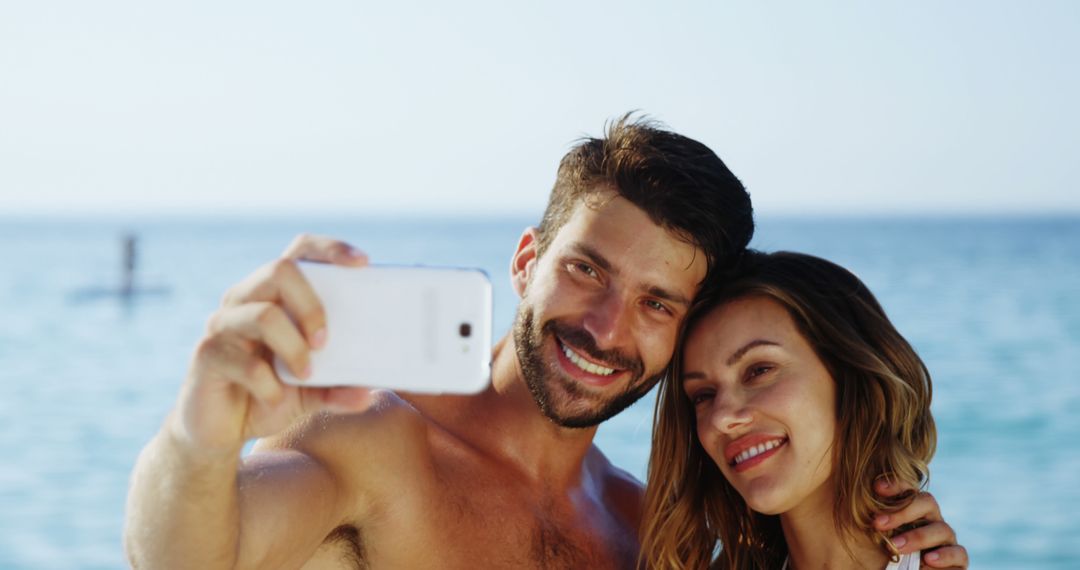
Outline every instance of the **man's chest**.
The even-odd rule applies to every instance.
[[[358,538],[368,568],[628,568],[635,567],[638,550],[636,529],[613,512],[598,498],[583,494],[555,498],[536,493],[527,487],[490,474],[474,473],[467,477],[456,477],[443,474],[421,488],[403,489],[401,495],[386,504],[365,528],[359,529]]]

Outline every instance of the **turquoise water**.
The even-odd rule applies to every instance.
[[[501,334],[510,326],[515,300],[506,278],[510,254],[529,219],[424,221],[310,220],[303,222],[81,221],[0,221],[0,467],[0,568],[123,568],[120,535],[128,474],[137,453],[172,405],[193,346],[226,288],[275,255],[301,230],[340,236],[366,249],[376,261],[486,267],[495,285],[496,328]],[[754,245],[803,251],[830,258],[854,270],[870,285],[900,328],[925,358],[934,377],[940,450],[932,465],[931,487],[971,555],[973,568],[1080,568],[1080,446],[1080,218],[897,220],[764,220]],[[172,293],[127,303],[73,299],[73,291],[117,283],[120,236],[130,229],[140,234],[140,278],[145,283],[167,285]],[[601,428],[599,443],[617,463],[642,477],[647,453],[651,414],[651,396]]]

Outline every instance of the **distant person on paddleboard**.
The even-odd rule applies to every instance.
[[[134,290],[134,282],[137,259],[137,237],[133,234],[126,234],[123,239],[123,259],[121,283],[121,295],[126,297],[131,295]]]
[[[100,285],[81,287],[70,292],[68,296],[69,301],[76,303],[83,303],[119,299],[126,304],[139,298],[150,296],[167,296],[171,290],[167,285],[160,284],[140,285],[136,282],[138,238],[136,234],[131,233],[121,236],[121,258],[119,279],[117,285]]]

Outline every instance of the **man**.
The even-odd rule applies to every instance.
[[[325,315],[293,261],[300,258],[359,266],[367,260],[340,241],[302,236],[277,260],[230,290],[198,348],[175,408],[139,460],[133,477],[126,533],[127,549],[134,567],[185,568],[634,568],[637,562],[642,485],[609,462],[591,442],[598,424],[645,394],[658,381],[671,357],[679,324],[701,284],[720,275],[726,262],[749,243],[753,227],[749,198],[740,182],[706,146],[687,138],[625,117],[608,129],[606,138],[585,140],[564,158],[541,226],[524,231],[511,262],[510,277],[521,299],[513,334],[494,346],[491,388],[475,396],[421,396],[352,388],[297,388],[280,383],[267,360],[278,353],[298,375],[306,375],[309,351],[325,343]],[[926,518],[931,524],[906,534],[908,551],[955,542],[932,498],[925,494],[906,510],[892,515],[895,524]],[[940,566],[967,565],[962,546],[939,549]],[[262,437],[248,458],[238,457],[246,440]]]

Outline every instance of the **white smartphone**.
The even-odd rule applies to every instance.
[[[311,353],[311,378],[299,381],[279,359],[275,358],[275,371],[287,383],[308,386],[358,385],[424,393],[477,393],[490,382],[492,299],[491,283],[482,270],[409,266],[373,266],[353,268],[301,261],[298,266],[323,304],[327,321],[327,341],[324,347]]]

